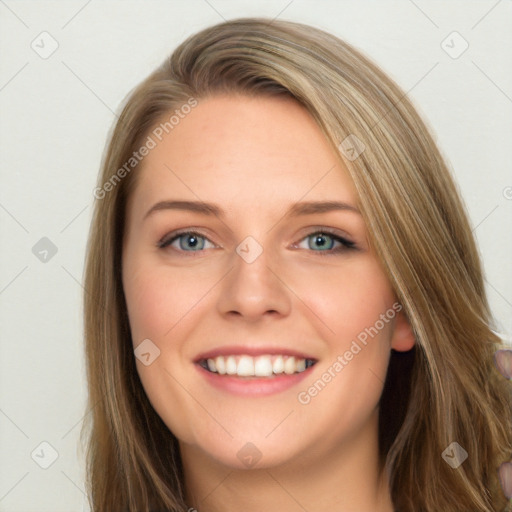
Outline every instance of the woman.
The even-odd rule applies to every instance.
[[[492,357],[501,346],[485,296],[481,265],[462,202],[434,141],[405,95],[381,70],[344,41],[307,25],[262,19],[238,19],[216,25],[189,38],[131,94],[114,129],[98,183],[85,272],[85,335],[91,415],[88,425],[88,483],[93,511],[341,510],[391,512],[512,510],[499,484],[498,466],[512,457],[510,383],[498,373]]]

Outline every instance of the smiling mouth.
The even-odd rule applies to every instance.
[[[318,362],[313,359],[306,359],[293,356],[283,355],[264,355],[253,357],[249,355],[230,355],[228,356],[218,356],[214,358],[202,359],[197,362],[200,366],[211,373],[215,373],[219,375],[224,375],[249,378],[253,377],[262,378],[260,377],[273,378],[279,375],[291,375],[303,372]]]

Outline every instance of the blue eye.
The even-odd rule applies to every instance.
[[[342,237],[329,232],[330,231],[318,231],[306,236],[304,240],[308,240],[308,248],[320,253],[322,256],[324,255],[335,254],[350,249],[355,249],[355,244],[352,242]],[[336,242],[340,245],[336,248],[332,248]],[[315,246],[321,250],[314,250]]]
[[[191,231],[183,232],[177,234],[169,240],[160,242],[157,247],[164,248],[174,243],[174,241],[178,241],[180,250],[187,252],[196,252],[204,248],[205,242],[208,239],[198,233]]]
[[[323,255],[331,255],[352,249],[356,249],[355,244],[348,240],[327,230],[321,230],[310,233],[300,241],[306,240],[311,241],[306,248]],[[183,232],[171,234],[171,238],[164,239],[157,244],[160,249],[164,249],[168,246],[172,246],[177,241],[179,247],[173,246],[179,252],[199,252],[205,248],[205,243],[210,243],[214,247],[216,246],[204,236],[194,231],[185,231]],[[338,247],[334,247],[336,241],[339,245]],[[320,249],[315,251],[315,246]]]

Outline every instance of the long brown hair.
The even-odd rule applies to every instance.
[[[185,512],[184,485],[178,441],[151,406],[137,374],[121,277],[123,232],[127,201],[136,183],[137,163],[133,156],[161,120],[213,94],[286,95],[295,98],[311,113],[347,168],[359,194],[360,205],[375,249],[414,331],[417,346],[406,354],[392,353],[380,406],[379,443],[381,467],[388,469],[393,503],[399,512],[483,512],[512,510],[499,486],[497,467],[512,456],[511,384],[496,371],[492,356],[503,345],[492,329],[494,324],[485,293],[481,264],[464,207],[446,165],[428,129],[402,90],[366,57],[346,42],[311,26],[261,18],[247,18],[228,21],[203,30],[184,41],[167,60],[130,94],[114,127],[100,172],[87,252],[84,285],[84,328],[89,400],[82,436],[87,436],[87,487],[93,512],[172,510]],[[469,454],[459,468],[452,468],[441,455],[455,441]],[[343,144],[347,139],[363,150],[356,159],[351,157]]]

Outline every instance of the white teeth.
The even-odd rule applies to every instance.
[[[273,363],[273,373],[278,374],[283,373],[284,371],[284,360],[282,356],[277,356]]]
[[[226,373],[229,375],[233,375],[237,373],[237,365],[236,360],[234,356],[229,356],[226,360],[226,366],[225,364],[226,369]]]
[[[295,373],[296,368],[295,359],[293,356],[291,357],[286,359],[284,363],[284,372],[287,374],[291,374]]]
[[[242,376],[254,376],[254,361],[252,357],[248,356],[242,356],[238,362],[237,371],[237,375]]]
[[[254,368],[254,376],[268,376],[272,375],[273,371],[273,367],[271,359],[269,356],[261,356],[255,359]]]
[[[223,357],[218,357],[215,359],[215,363],[217,371],[220,374],[226,374],[226,366],[225,361]]]
[[[210,372],[217,373],[224,375],[237,375],[241,377],[269,377],[284,373],[288,375],[305,371],[307,367],[311,366],[313,362],[307,363],[306,359],[296,358],[294,356],[272,355],[264,355],[253,357],[246,355],[237,356],[231,355],[229,356],[218,356],[215,358],[208,358],[206,361],[206,366]]]

